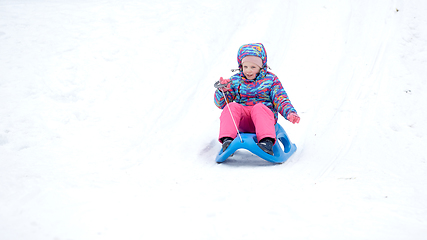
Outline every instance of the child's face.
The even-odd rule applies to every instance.
[[[258,73],[260,72],[261,68],[257,65],[253,63],[249,62],[245,62],[242,64],[243,72],[246,78],[250,80],[254,80],[257,76]]]

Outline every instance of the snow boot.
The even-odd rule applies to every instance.
[[[222,149],[224,153],[226,150],[232,142],[233,140],[233,139],[229,137],[225,137],[221,139],[222,141]]]
[[[265,138],[261,139],[257,145],[265,152],[269,154],[274,156],[273,148],[274,144],[274,139],[270,138],[266,137],[268,138]]]

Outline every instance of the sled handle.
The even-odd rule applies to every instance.
[[[225,86],[229,83],[224,84],[221,84],[220,81],[217,81],[214,85],[214,87],[218,89],[218,88],[227,87]]]

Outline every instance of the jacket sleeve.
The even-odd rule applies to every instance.
[[[214,100],[215,104],[218,108],[222,109],[226,106],[227,102],[226,102],[224,97],[223,92],[217,89],[215,92]],[[233,91],[225,91],[224,93],[227,98],[227,100],[229,103],[235,100],[235,96]]]
[[[289,99],[287,94],[278,78],[276,76],[273,81],[271,92],[271,98],[273,102],[274,107],[286,120],[286,116],[291,112],[297,112]]]
[[[230,85],[231,90],[229,91],[224,91],[224,93],[228,102],[229,103],[234,101],[235,100],[238,93],[239,74],[236,74],[232,76],[231,75],[230,80],[231,80]],[[217,89],[215,92],[214,100],[215,104],[218,108],[223,109],[226,105],[227,104],[222,91],[221,91]]]

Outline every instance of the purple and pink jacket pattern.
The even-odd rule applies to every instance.
[[[264,46],[260,43],[255,43],[253,44],[246,44],[240,47],[237,56],[240,72],[230,77],[230,91],[225,92],[228,102],[235,102],[247,106],[252,106],[258,103],[261,103],[267,106],[274,114],[276,123],[278,119],[278,112],[285,118],[291,112],[296,112],[288,97],[288,96],[277,76],[267,70],[267,55]],[[247,56],[257,56],[262,59],[263,65],[257,77],[253,80],[246,79],[241,69],[241,60]],[[226,102],[221,91],[217,89],[214,96],[215,103],[218,108],[222,109],[226,106]]]

